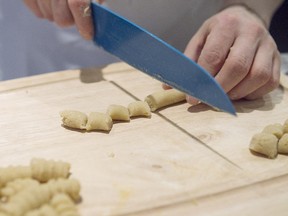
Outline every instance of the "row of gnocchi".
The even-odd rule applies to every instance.
[[[155,111],[163,107],[175,104],[181,102],[185,100],[185,94],[177,90],[173,89],[159,91],[147,96],[144,101],[135,101],[129,104],[127,108],[121,105],[110,105],[108,108],[106,113],[92,112],[88,115],[82,112],[74,110],[65,110],[60,113],[62,120],[64,126],[71,128],[92,131],[94,130],[109,131],[111,130],[113,125],[113,121],[124,121],[129,122],[132,117],[151,117],[151,111]]]
[[[70,164],[66,162],[33,158],[30,163],[30,166],[9,166],[4,168],[0,168],[0,216],[37,216],[41,215],[46,216],[52,216],[71,215],[75,216],[79,215],[76,204],[80,199],[80,185],[77,179],[69,178],[70,168]]]
[[[288,154],[288,118],[284,123],[283,125],[279,123],[268,125],[262,130],[262,132],[256,134],[252,137],[249,148],[254,152],[256,152],[266,156],[271,159],[273,159],[277,157],[278,153],[284,154]]]

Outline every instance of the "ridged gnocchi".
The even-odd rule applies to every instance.
[[[70,197],[63,193],[59,193],[59,194],[54,195],[50,203],[55,210],[59,216],[80,216],[78,212],[74,202],[73,201]]]
[[[69,174],[70,168],[70,164],[62,161],[46,160],[38,158],[33,158],[30,163],[32,178],[37,180],[40,182],[46,182],[50,179],[63,178],[67,178]]]
[[[62,161],[49,160],[37,158],[33,158],[30,162],[30,166],[9,166],[5,168],[1,168],[1,176],[2,184],[0,190],[0,216],[52,216],[57,215],[68,216],[79,215],[74,202],[80,201],[80,184],[78,180],[71,178],[69,178],[70,164]],[[59,199],[56,197],[60,194],[62,194]],[[56,202],[58,208],[54,207]]]

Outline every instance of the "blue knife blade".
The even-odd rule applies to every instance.
[[[106,51],[116,56],[123,61],[143,72],[166,84],[198,99],[204,103],[229,113],[235,115],[235,110],[230,100],[219,84],[215,80],[212,76],[195,62],[170,45],[149,32],[97,3],[91,2],[92,14],[95,31],[93,39],[94,43]]]

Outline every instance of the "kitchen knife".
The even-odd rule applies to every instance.
[[[211,75],[196,63],[190,59],[173,47],[149,32],[97,3],[93,2],[91,4],[92,14],[95,31],[93,39],[95,44],[132,66],[166,84],[198,99],[204,103],[229,113],[235,115],[235,110],[230,100],[219,84],[215,80]]]

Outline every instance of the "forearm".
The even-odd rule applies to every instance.
[[[237,5],[237,4],[241,5],[241,4],[245,6],[258,15],[264,22],[267,28],[268,26],[269,28],[271,20],[273,16],[273,15],[278,8],[284,1],[284,0],[238,0],[223,0],[223,8],[229,7],[229,6],[233,5]]]

